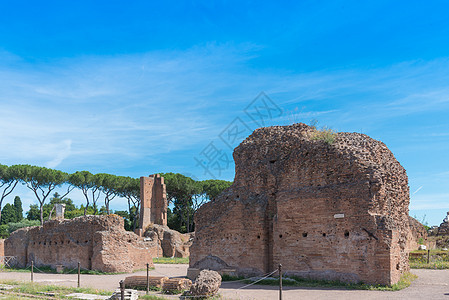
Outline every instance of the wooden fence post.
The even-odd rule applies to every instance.
[[[279,269],[279,296],[279,300],[282,300],[282,266],[280,263],[278,267]]]

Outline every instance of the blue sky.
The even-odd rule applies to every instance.
[[[358,1],[307,1],[277,2],[207,1],[202,2],[98,1],[79,1],[71,3],[60,1],[0,1],[0,163],[9,165],[26,163],[50,167],[69,172],[85,170],[137,177],[157,172],[178,172],[201,179],[214,177],[232,181],[235,167],[229,161],[232,150],[225,142],[228,129],[238,124],[249,132],[261,124],[247,114],[255,104],[265,102],[278,109],[263,121],[265,125],[283,125],[315,119],[338,131],[361,132],[385,142],[408,172],[411,192],[410,214],[433,225],[439,224],[449,209],[449,44],[449,4],[439,0],[425,5],[419,1],[380,1],[365,3]],[[203,161],[211,149],[218,151],[221,165],[208,173],[196,161]],[[17,192],[27,206],[35,201],[32,194],[20,187]],[[124,208],[126,204],[117,199],[110,204],[117,209]],[[256,97],[263,91],[273,102]],[[81,204],[81,195],[74,193],[71,197]],[[244,136],[239,136],[230,145],[236,145]]]

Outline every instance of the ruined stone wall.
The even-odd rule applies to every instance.
[[[193,241],[194,233],[187,233],[183,234],[177,231],[171,229],[167,226],[163,225],[154,224],[149,226],[144,234],[144,236],[149,238],[156,242],[157,242],[157,257],[189,257],[190,254],[189,249]]]
[[[80,217],[70,220],[56,220],[45,222],[43,226],[39,226],[20,229],[12,233],[10,237],[5,241],[5,255],[16,256],[20,267],[29,266],[32,260],[36,266],[51,266],[62,265],[68,268],[76,268],[79,261],[82,268],[110,272],[128,272],[145,267],[147,262],[152,264],[152,258],[155,254],[156,248],[154,243],[146,243],[134,233],[125,231],[123,225],[123,218],[115,215],[107,216],[92,216]]]
[[[397,282],[403,272],[409,269],[407,251],[409,189],[406,172],[383,143],[358,133],[337,133],[335,142],[330,145],[321,140],[313,140],[314,129],[304,124],[296,124],[291,126],[263,128],[257,130],[235,149],[236,176],[233,185],[216,199],[202,206],[196,215],[196,237],[191,248],[190,266],[194,268],[206,268],[219,269],[232,268],[245,275],[266,273],[276,269],[280,262],[287,273],[305,277],[353,282],[362,281],[370,283],[391,284]]]
[[[147,177],[140,177],[140,194],[141,203],[140,214],[140,222],[139,226],[144,232],[150,224],[154,224],[167,225],[167,208],[168,208],[166,196],[166,187],[164,183],[164,178],[158,174]]]
[[[4,239],[0,239],[0,256],[4,256]]]
[[[432,242],[428,240],[428,234],[426,228],[418,221],[412,217],[409,217],[409,225],[410,229],[407,240],[407,248],[409,251],[418,250],[419,245],[424,244],[422,245],[426,245],[428,249],[433,248],[432,246],[434,246]]]

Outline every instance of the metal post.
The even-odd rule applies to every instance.
[[[78,262],[78,277],[77,286],[79,289],[80,285],[80,262]]]
[[[122,280],[119,282],[121,295],[121,300],[124,300],[125,289],[124,286],[124,281]]]
[[[35,262],[31,261],[31,282],[33,282],[33,278],[34,268],[34,263]]]
[[[279,269],[279,300],[282,300],[282,266],[280,263],[278,267]]]
[[[431,263],[430,262],[430,250],[427,250],[427,264]]]
[[[146,293],[148,296],[149,292],[149,263],[147,263],[147,276],[146,289]]]

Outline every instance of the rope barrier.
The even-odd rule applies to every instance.
[[[263,280],[277,272],[279,271],[277,270],[276,270],[272,272],[264,277],[263,277],[260,279],[250,284],[249,284],[237,289],[238,290],[246,288],[255,284]]]
[[[249,280],[256,278],[260,278],[262,276],[262,277],[265,276],[269,276],[273,274],[273,271],[272,273],[268,273],[264,274],[265,275],[251,277],[245,278],[239,280],[231,281],[222,281],[222,284],[233,283],[237,282],[241,282]],[[274,271],[274,272],[278,272],[276,271],[278,270]]]
[[[41,273],[45,274],[48,273],[41,270],[35,266],[33,266],[33,269],[36,270]]]
[[[260,279],[260,276],[255,276],[247,278],[239,279],[240,280],[226,281],[221,283],[223,286],[223,284],[234,283],[242,282],[259,278],[259,279],[255,281],[236,289],[235,292],[236,294],[240,290],[245,289],[249,287],[258,283],[274,274],[280,270],[274,270],[274,271],[264,274]],[[164,297],[171,298],[179,298],[183,299],[192,298],[203,298],[206,296],[176,295],[163,294]],[[155,270],[150,271],[152,272],[165,277],[171,277],[168,275]],[[78,269],[68,269],[68,272],[64,274],[74,274],[78,272]],[[32,266],[34,270],[40,273],[47,273],[35,266]],[[84,268],[80,268],[80,270],[87,271],[91,271],[89,270]],[[31,269],[31,265],[24,268],[27,269]]]

